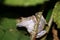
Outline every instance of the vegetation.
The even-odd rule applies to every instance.
[[[45,2],[45,1],[49,1],[47,0],[5,0],[4,4],[12,5],[13,6],[17,6],[15,5],[20,6],[31,6],[32,4],[32,6],[37,4],[41,4]]]
[[[18,31],[16,26],[16,18],[10,18],[8,16],[13,17],[12,15],[8,15],[7,17],[1,17],[1,14],[0,14],[0,40],[30,40],[30,37],[26,31],[23,30],[20,30]],[[45,0],[6,0],[4,2],[5,5],[11,5],[11,6],[34,6],[38,4],[44,4]],[[47,13],[46,21],[49,22],[50,18],[51,18],[51,16],[53,16],[53,20],[56,23],[58,29],[60,29],[60,2],[58,2],[55,4],[54,9],[51,10],[51,9]],[[46,29],[44,29],[48,31],[49,34],[50,28],[51,28],[51,25],[50,25],[50,27],[46,27]],[[45,36],[41,40],[48,40],[46,39],[48,35]],[[7,14],[5,15],[4,13],[2,15],[4,16],[6,16]],[[53,40],[49,36],[50,39],[49,40]],[[46,0],[47,2],[48,0]],[[10,13],[7,13],[10,14]],[[51,23],[51,24],[53,24]],[[13,14],[13,13],[12,13]]]

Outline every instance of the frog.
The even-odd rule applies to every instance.
[[[37,20],[35,15],[31,15],[33,16],[25,17],[21,17],[19,21],[20,22],[17,22],[16,26],[22,28],[20,27],[25,27],[30,34],[31,36],[32,34],[30,33],[32,33],[34,29],[34,25],[36,24]],[[47,33],[46,29],[45,31],[44,28],[47,23],[44,17],[42,16],[44,15],[42,15],[39,22],[37,35],[36,38],[39,38],[46,34]]]

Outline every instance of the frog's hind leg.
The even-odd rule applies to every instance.
[[[41,32],[37,34],[36,38],[39,38],[43,36],[47,33],[46,30],[45,30],[41,31]]]

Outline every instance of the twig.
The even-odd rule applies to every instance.
[[[53,19],[53,15],[52,14],[48,23],[48,25],[45,30],[48,32],[46,33],[48,33],[52,24]],[[47,35],[45,36],[41,39],[39,40],[45,40]]]
[[[58,36],[58,32],[54,27],[54,25],[52,28],[53,40],[59,40]]]
[[[52,24],[53,19],[53,15],[52,14],[48,23],[48,26],[46,30],[47,30],[48,33]]]
[[[59,40],[57,32],[57,31],[53,26],[52,30],[53,36],[53,40]]]
[[[34,29],[31,36],[31,40],[37,40],[35,39],[37,34],[39,22],[41,18],[42,14],[42,12],[40,13],[41,12],[37,13],[36,17],[37,21],[34,27]]]

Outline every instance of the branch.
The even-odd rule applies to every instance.
[[[54,25],[52,28],[53,40],[59,40],[58,36],[58,32],[54,27]]]
[[[31,40],[37,40],[35,39],[38,31],[38,27],[40,19],[41,19],[42,13],[43,12],[38,12],[37,14],[36,12],[36,17],[37,21],[34,27],[34,29],[31,36]]]
[[[53,15],[51,15],[50,20],[49,19],[48,25],[45,30],[48,32],[46,33],[48,33],[51,27],[53,19]],[[45,40],[47,36],[48,35],[44,36],[41,40]]]

